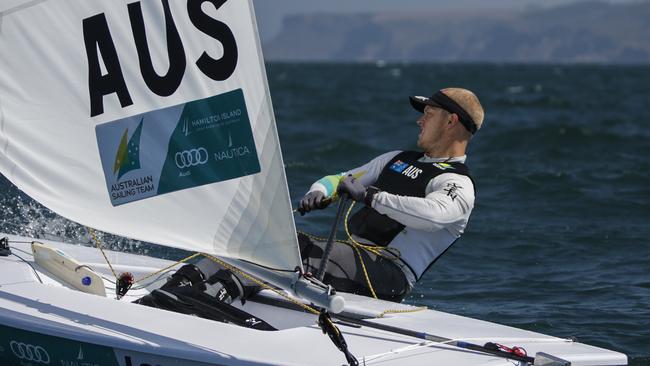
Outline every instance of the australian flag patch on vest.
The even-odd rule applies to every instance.
[[[419,175],[423,170],[417,167],[401,161],[402,160],[396,160],[389,168],[389,169],[408,177],[412,179],[417,179]]]
[[[398,173],[402,173],[409,165],[410,164],[400,161],[402,160],[396,160],[390,167],[390,169]]]

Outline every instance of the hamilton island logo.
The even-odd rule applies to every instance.
[[[231,111],[212,114],[192,119],[186,116],[181,123],[181,133],[186,137],[196,132],[204,132],[211,129],[230,124],[239,122],[239,121],[242,116],[242,108],[238,108]]]
[[[123,132],[121,139],[116,155],[113,170],[113,174],[117,174],[117,178],[118,180],[125,174],[130,171],[135,170],[140,168],[140,139],[143,122],[143,117],[139,123],[133,134],[128,139],[128,128]]]
[[[189,122],[189,118],[185,117],[183,121],[182,132],[186,137],[190,135],[191,133],[190,125]]]

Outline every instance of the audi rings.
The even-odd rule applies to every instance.
[[[46,365],[50,363],[50,357],[47,351],[43,347],[14,341],[10,341],[10,347],[14,355],[19,359],[25,361],[39,363]]]
[[[204,147],[200,147],[195,149],[185,150],[180,152],[176,152],[175,157],[175,163],[178,168],[181,169],[199,165],[204,164],[208,161],[208,152]]]

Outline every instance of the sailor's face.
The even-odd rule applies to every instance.
[[[420,132],[418,136],[417,145],[425,151],[431,150],[440,140],[444,132],[444,127],[449,119],[449,113],[441,108],[429,106],[426,106],[422,115],[417,121],[417,124],[420,128]]]

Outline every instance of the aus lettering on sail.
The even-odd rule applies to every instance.
[[[115,93],[122,108],[132,105],[134,102],[124,75],[122,62],[111,33],[110,22],[104,12],[90,17],[83,19],[83,35],[88,64],[88,87],[90,99],[90,116],[94,117],[104,113],[104,97]],[[160,0],[164,14],[165,34],[169,66],[166,73],[159,75],[154,68],[147,38],[147,31],[140,0],[126,5],[134,43],[137,53],[142,81],[151,92],[163,98],[174,94],[181,84],[187,68],[187,58],[184,44],[175,22],[168,0]],[[235,70],[238,59],[237,43],[232,31],[227,24],[208,15],[202,8],[203,3],[211,3],[218,11],[228,0],[187,0],[187,16],[196,30],[219,42],[223,51],[222,57],[217,60],[204,51],[196,60],[191,60],[204,76],[215,81],[223,81],[229,78]],[[106,69],[103,74],[101,64]]]

